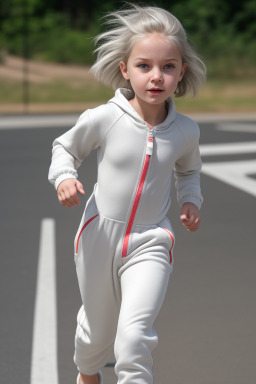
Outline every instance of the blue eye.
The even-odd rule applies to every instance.
[[[168,64],[164,66],[164,70],[165,69],[169,70],[174,68],[174,65],[172,64]]]
[[[148,67],[148,65],[146,64],[141,64],[137,67],[144,69],[147,69]]]

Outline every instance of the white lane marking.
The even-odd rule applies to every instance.
[[[237,142],[233,143],[208,144],[200,145],[200,150],[201,156],[211,156],[236,154],[240,154],[255,153],[256,155],[256,142]]]
[[[243,161],[222,162],[214,163],[204,163],[202,168],[202,172],[223,182],[233,186],[243,191],[248,193],[256,198],[256,180],[249,176],[256,174],[256,160],[245,160]]]
[[[41,223],[37,280],[34,317],[31,370],[30,384],[58,384],[57,343],[56,286],[55,253],[55,221],[51,218],[44,218]]]
[[[0,117],[0,130],[11,129],[28,129],[43,128],[66,127],[72,127],[76,122],[79,116],[78,114],[74,114],[68,115],[62,114],[64,115],[52,115],[54,116],[48,115],[42,116],[38,115],[32,116],[34,115],[22,116],[14,116]]]
[[[244,122],[252,122],[252,123],[256,121],[256,113],[231,113],[227,114],[219,113],[213,113],[215,114],[207,113],[203,114],[203,113],[198,114],[196,113],[189,113],[186,115],[199,123],[221,123],[225,122],[229,123],[232,122],[236,123],[237,121]]]
[[[235,132],[252,133],[256,133],[256,124],[246,123],[225,123],[221,124],[217,124],[217,130]]]
[[[31,128],[48,128],[64,126],[65,127],[72,127],[76,122],[80,114],[81,113],[75,113],[71,114],[62,114],[22,115],[16,115],[8,116],[0,115],[0,130],[9,129],[20,129]],[[238,120],[246,122],[243,124],[240,123],[242,132],[246,132],[248,126],[248,130],[256,120],[256,113],[237,114],[231,113],[233,114],[188,114],[188,116],[199,123],[219,123],[220,129],[225,128],[228,124],[233,127],[239,124],[237,123],[230,123],[230,121]],[[93,108],[97,106],[97,103],[89,103],[86,107]]]

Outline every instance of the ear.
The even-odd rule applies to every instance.
[[[127,67],[124,61],[121,61],[120,64],[120,69],[123,76],[125,80],[129,80],[130,79],[129,76],[128,72]]]
[[[180,76],[179,81],[181,81],[185,73],[187,66],[187,64],[183,64]]]

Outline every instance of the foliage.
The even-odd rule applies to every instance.
[[[61,62],[71,62],[89,65],[93,62],[92,52],[93,48],[92,38],[102,29],[100,18],[108,11],[119,8],[123,5],[123,2],[112,0],[95,0],[86,2],[82,0],[5,0],[0,3],[0,50],[4,48],[9,52],[17,55]],[[184,25],[189,37],[207,62],[209,76],[235,76],[244,75],[255,68],[256,56],[256,0],[234,0],[230,2],[226,0],[173,0],[172,2],[165,0],[154,1],[154,4],[170,10]]]

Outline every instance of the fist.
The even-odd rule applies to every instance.
[[[188,202],[183,204],[182,209],[182,213],[180,217],[181,220],[183,224],[188,231],[194,232],[198,230],[200,225],[201,220],[199,215],[199,211],[196,205],[192,203]]]
[[[57,194],[59,201],[63,206],[68,207],[72,207],[76,206],[80,204],[80,198],[79,200],[78,192],[83,195],[85,194],[83,187],[83,185],[77,180],[72,178],[64,180],[60,183],[57,190]]]

